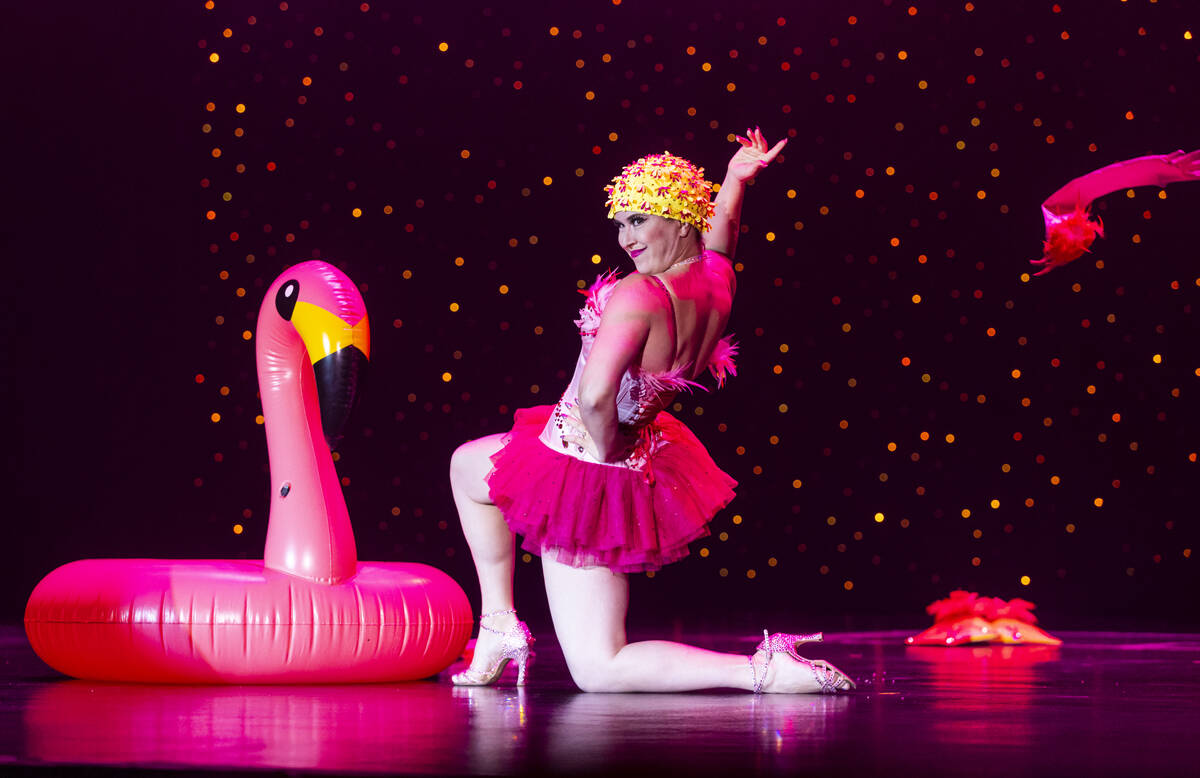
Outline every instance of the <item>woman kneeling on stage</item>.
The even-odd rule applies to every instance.
[[[616,225],[618,242],[638,271],[621,278],[604,275],[590,288],[578,322],[583,345],[570,383],[557,404],[518,410],[512,430],[465,443],[451,461],[452,491],[481,586],[480,630],[470,668],[452,677],[456,685],[492,684],[510,660],[518,664],[518,684],[524,683],[533,638],[514,610],[515,533],[523,536],[523,548],[540,556],[553,625],[573,680],[585,692],[667,692],[724,687],[764,692],[829,693],[855,688],[852,680],[828,662],[801,658],[796,647],[821,635],[768,634],[749,658],[666,641],[626,642],[627,573],[655,570],[688,554],[687,543],[707,535],[709,522],[733,497],[734,480],[718,468],[696,436],[664,410],[680,391],[691,391],[706,368],[720,386],[734,370],[736,347],[725,333],[737,282],[732,264],[746,184],[774,160],[787,141],[768,147],[760,129],[741,137],[714,202],[702,169],[668,153],[645,156],[625,168],[609,187],[608,215]]]

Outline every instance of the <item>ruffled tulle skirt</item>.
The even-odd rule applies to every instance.
[[[493,468],[487,478],[492,500],[499,507],[512,530],[523,536],[522,548],[537,555],[552,549],[556,561],[578,567],[603,566],[622,573],[654,570],[688,555],[688,543],[709,534],[708,522],[733,499],[736,481],[716,466],[706,449],[685,425],[663,411],[655,419],[663,441],[652,457],[652,480],[638,470],[587,462],[549,448],[539,437],[555,407],[548,405],[518,410],[504,447],[492,457]]]

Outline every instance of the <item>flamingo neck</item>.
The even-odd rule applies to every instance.
[[[320,583],[336,583],[355,575],[357,564],[356,547],[345,501],[328,445],[323,436],[315,380],[303,343],[289,324],[260,317],[258,326],[257,365],[270,464],[271,500],[263,563],[268,568]]]

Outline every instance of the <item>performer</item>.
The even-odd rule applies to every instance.
[[[1046,231],[1042,258],[1030,263],[1044,266],[1036,275],[1043,275],[1074,260],[1087,251],[1096,237],[1103,237],[1103,223],[1098,219],[1092,220],[1089,208],[1093,200],[1114,191],[1149,185],[1164,187],[1171,183],[1200,180],[1200,149],[1188,153],[1178,150],[1169,154],[1144,156],[1117,162],[1074,179],[1051,195],[1042,205]]]
[[[523,548],[540,556],[554,628],[573,679],[584,691],[676,691],[728,686],[762,692],[831,692],[853,688],[852,680],[828,663],[801,658],[795,648],[822,636],[768,635],[750,658],[663,641],[627,643],[628,572],[653,570],[687,555],[687,543],[708,534],[708,521],[733,498],[734,480],[720,470],[690,430],[663,410],[680,391],[690,391],[707,367],[720,385],[734,369],[735,346],[724,333],[737,282],[732,264],[746,183],[774,160],[787,141],[769,146],[758,128],[741,138],[714,203],[702,169],[668,153],[647,156],[627,166],[606,190],[619,244],[638,270],[622,278],[603,275],[589,291],[578,321],[583,345],[571,382],[557,404],[518,410],[512,431],[467,442],[456,451],[450,464],[453,494],[482,588],[480,630],[470,668],[452,678],[456,685],[492,684],[510,660],[518,663],[518,684],[523,684],[533,638],[515,613],[513,596],[514,532],[524,536]]]

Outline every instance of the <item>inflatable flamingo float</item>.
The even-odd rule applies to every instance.
[[[462,652],[472,627],[472,613],[463,590],[441,570],[415,563],[358,562],[352,528],[330,451],[352,406],[369,358],[369,324],[361,294],[345,273],[322,261],[301,262],[278,277],[268,290],[258,316],[256,355],[270,461],[271,506],[263,561],[220,560],[89,559],[72,562],[53,571],[37,585],[27,605],[24,625],[33,648],[48,665],[68,675],[93,680],[180,683],[333,683],[398,681],[427,677],[447,668]]]

